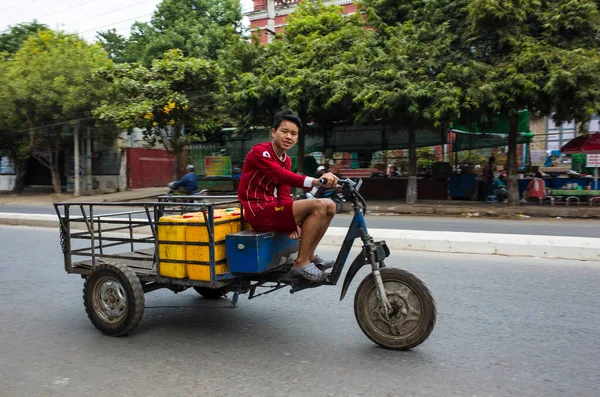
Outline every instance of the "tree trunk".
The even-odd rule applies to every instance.
[[[173,154],[175,157],[175,166],[174,175],[176,180],[180,180],[186,173],[186,159],[183,152],[184,149],[184,145],[182,141],[181,136],[180,128],[177,128],[177,126],[168,126],[167,128],[170,139],[170,148],[165,144],[165,148],[167,152]]]
[[[13,189],[13,193],[21,193],[24,187],[26,171],[27,171],[27,159],[25,158],[18,159],[14,153],[12,156],[15,162],[15,181]]]
[[[54,189],[54,193],[58,194],[61,193],[61,184],[59,168],[57,163],[54,163],[50,168],[51,173],[52,183]]]
[[[183,150],[180,149],[175,152],[175,156],[177,171],[177,180],[179,180],[185,175],[186,171],[185,172],[186,167],[185,158],[183,154]]]
[[[406,204],[414,204],[417,200],[417,164],[416,143],[416,139],[415,132],[411,131],[409,134],[409,177],[407,186],[406,199]]]
[[[304,174],[304,158],[305,140],[305,136],[306,132],[304,131],[299,134],[298,142],[297,159],[297,163],[296,161],[297,168],[296,172],[300,174]]]
[[[61,193],[61,183],[59,167],[59,153],[61,145],[61,141],[59,132],[54,134],[49,130],[47,141],[42,149],[32,148],[31,155],[50,170],[52,183],[54,191],[57,194]],[[78,151],[78,148],[74,149]]]
[[[517,178],[517,148],[518,126],[518,112],[515,110],[510,113],[510,126],[508,142],[509,146],[509,150],[507,158],[507,177],[508,205],[519,205],[518,181]]]

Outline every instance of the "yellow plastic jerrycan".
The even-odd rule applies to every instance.
[[[186,260],[186,254],[185,245],[171,244],[160,243],[160,241],[186,242],[186,230],[185,223],[188,221],[180,215],[173,215],[169,216],[164,216],[160,218],[157,228],[159,245],[160,275],[165,277],[176,278],[187,278],[186,263],[174,263],[162,262],[162,260]]]
[[[187,272],[190,279],[195,280],[210,281],[210,253],[209,244],[210,240],[206,222],[202,213],[198,213],[194,215],[188,214],[184,216],[189,223],[194,223],[196,224],[187,226],[186,241],[188,242],[199,243],[203,245],[186,245],[186,257],[188,261],[194,261],[205,262],[202,264],[187,264]],[[226,230],[227,224],[221,215],[214,215],[215,262],[223,261],[226,257],[225,240]],[[215,274],[227,273],[227,267],[226,263],[216,263]]]

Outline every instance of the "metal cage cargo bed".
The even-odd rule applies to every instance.
[[[216,274],[215,247],[215,211],[224,206],[239,205],[238,201],[230,196],[223,197],[213,196],[211,200],[223,200],[215,202],[203,202],[175,203],[159,196],[159,202],[125,202],[107,203],[101,202],[83,203],[63,202],[53,203],[59,219],[60,240],[64,258],[65,272],[87,276],[95,265],[105,263],[119,263],[125,265],[133,271],[142,282],[179,285],[188,287],[195,286],[219,288],[230,283],[232,278],[230,273]],[[201,227],[206,228],[208,239],[207,243],[160,240],[158,230],[160,218],[170,215],[182,215],[189,212],[194,212],[202,214],[199,222],[188,222],[182,226]],[[158,253],[160,244],[167,244],[171,246],[203,246],[209,250],[209,263],[185,260],[161,259]],[[174,263],[204,265],[209,267],[210,277],[207,281],[174,278],[161,276],[161,266]],[[243,216],[239,216],[240,229],[243,230]],[[73,215],[73,209],[79,210],[81,214]],[[188,196],[180,196],[180,200]]]

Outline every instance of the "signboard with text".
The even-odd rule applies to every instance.
[[[231,156],[210,156],[204,158],[205,172],[205,177],[232,177]]]
[[[587,157],[587,167],[594,168],[600,167],[600,154],[588,154]]]

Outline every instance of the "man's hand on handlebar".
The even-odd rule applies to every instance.
[[[329,172],[322,175],[319,179],[315,179],[313,182],[313,186],[322,186],[330,188],[334,188],[337,187],[338,182],[339,178],[333,174]]]

